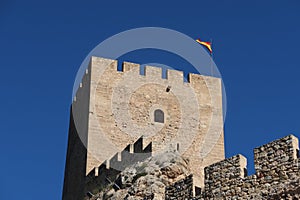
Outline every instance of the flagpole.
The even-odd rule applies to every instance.
[[[212,67],[213,63],[213,51],[211,51],[210,54],[210,64],[211,72],[211,76],[213,76],[213,65]],[[211,49],[212,47],[213,42],[212,44],[213,41],[212,38],[210,41],[211,43]]]

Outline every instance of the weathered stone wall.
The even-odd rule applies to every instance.
[[[202,193],[198,197],[184,196],[188,199],[269,199],[299,199],[300,189],[300,169],[299,171],[300,162],[298,155],[299,148],[298,145],[298,140],[294,135],[290,135],[283,138],[254,149],[255,167],[256,173],[247,177],[246,162],[247,164],[246,158],[241,155],[237,155],[217,163],[215,163],[205,168],[205,186]],[[170,196],[176,195],[175,186],[172,188],[166,188],[166,193],[168,190]],[[174,191],[173,195],[169,192]]]
[[[165,194],[165,200],[185,200],[188,198],[194,197],[193,196],[193,177],[194,176],[190,175],[183,179],[168,187],[166,187]]]
[[[254,149],[254,158],[256,174],[249,176],[245,176],[246,162],[246,158],[240,155],[238,155],[220,162],[209,166],[205,168],[205,197],[212,198],[229,196],[242,199],[251,198],[267,198],[284,191],[284,189],[290,190],[299,184],[300,179],[299,168],[299,159],[297,158],[298,144],[298,139],[292,135],[288,136]]]

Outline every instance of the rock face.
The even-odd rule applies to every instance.
[[[150,199],[161,200],[165,199],[165,188],[170,185],[178,181],[187,177],[190,173],[189,165],[187,160],[181,157],[178,152],[174,151],[175,152],[169,152],[163,153],[147,159],[143,162],[139,162],[125,169],[118,177],[115,183],[112,184],[108,187],[102,192],[95,195],[92,199],[118,200],[122,199],[133,200],[139,200]]]

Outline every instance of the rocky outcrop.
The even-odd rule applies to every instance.
[[[101,192],[90,199],[97,200],[118,200],[122,199],[133,200],[143,200],[150,199],[161,200],[165,199],[165,188],[170,185],[180,180],[185,178],[190,175],[190,171],[188,161],[180,156],[178,152],[174,151],[175,152],[166,152],[147,159],[143,162],[139,162],[127,168],[118,176],[116,181],[110,185]]]

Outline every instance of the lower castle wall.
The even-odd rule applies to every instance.
[[[193,176],[191,175],[177,182],[173,185],[165,188],[165,200],[185,200],[188,196],[189,198],[193,196]]]
[[[195,197],[183,191],[183,196],[179,195],[181,199],[195,199],[199,200],[210,199],[294,199],[300,199],[300,172],[299,168],[300,164],[300,160],[297,156],[299,150],[298,143],[298,139],[292,135],[288,136],[257,148],[254,151],[256,173],[250,176],[247,176],[246,163],[246,158],[241,155],[237,155],[217,163],[211,165],[205,168],[205,186],[202,193],[199,196]],[[190,188],[191,184],[185,185],[184,181],[180,181],[165,189],[166,195],[166,199],[175,199],[178,194],[176,187]]]
[[[286,164],[283,168],[276,169],[274,174],[269,176],[262,176],[257,173],[253,175],[245,177],[241,176],[237,177],[236,171],[229,172],[221,181],[216,184],[212,183],[212,184],[207,180],[204,191],[198,199],[205,199],[210,198],[217,199],[221,199],[225,197],[230,197],[236,199],[270,199],[272,197],[284,192],[296,190],[300,188],[299,159]],[[237,156],[230,159],[235,161],[239,159]],[[229,164],[227,167],[232,169],[232,165]],[[271,167],[269,171],[275,170]],[[207,172],[209,173],[213,171]]]

